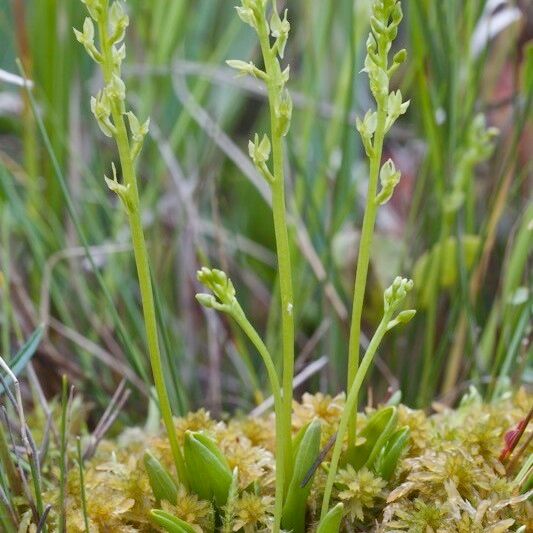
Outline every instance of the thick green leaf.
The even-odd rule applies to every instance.
[[[169,533],[197,533],[195,529],[191,525],[184,521],[164,511],[160,510],[151,510],[150,514],[153,521],[159,526]]]
[[[305,529],[305,519],[306,505],[312,484],[312,477],[302,486],[305,478],[320,452],[320,445],[321,425],[319,420],[314,420],[308,427],[301,439],[295,455],[293,474],[289,486],[282,516],[282,523],[283,529],[292,531],[294,533],[304,533]]]
[[[26,342],[9,363],[10,368],[17,377],[24,369],[36,352],[42,338],[44,331],[44,325],[39,325]],[[6,386],[11,384],[11,379],[8,375],[5,379]],[[0,394],[4,393],[4,388],[3,384],[0,384]]]
[[[147,451],[144,456],[144,464],[148,475],[149,481],[151,487],[155,498],[158,503],[162,500],[165,500],[174,505],[177,503],[177,497],[178,493],[176,485],[168,472],[155,457],[151,453]]]
[[[524,494],[532,490],[533,490],[533,472],[528,478],[524,484],[520,491],[523,495]]]
[[[343,515],[343,504],[339,502],[336,506],[330,509],[324,518],[319,524],[317,531],[317,533],[339,533],[340,528]]]
[[[232,473],[227,462],[214,441],[205,435],[188,431],[185,437],[184,454],[187,472],[191,488],[201,499],[211,500],[214,498],[218,506],[221,507],[225,505],[232,482]]]
[[[347,451],[345,463],[349,463],[357,470],[365,466],[371,468],[380,451],[384,446],[396,427],[398,415],[395,406],[388,406],[374,413],[369,419],[366,426],[360,433],[360,437],[365,438],[363,443]]]
[[[394,473],[401,455],[407,444],[409,439],[410,429],[407,427],[403,427],[394,433],[389,439],[385,447],[381,449],[378,457],[375,463],[374,468],[375,472],[381,477],[386,480],[390,479]]]

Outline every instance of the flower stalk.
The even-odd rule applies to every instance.
[[[286,10],[282,19],[277,11],[276,0],[272,1],[272,14],[269,22],[266,14],[267,0],[242,0],[241,5],[236,8],[241,20],[251,26],[257,33],[264,65],[263,71],[251,62],[236,60],[228,60],[228,65],[238,71],[240,75],[251,75],[264,81],[266,85],[270,112],[270,137],[265,134],[260,141],[257,133],[249,145],[249,154],[258,170],[270,186],[272,194],[272,210],[277,254],[281,309],[282,351],[282,401],[276,411],[276,417],[279,421],[276,438],[277,442],[276,495],[274,530],[279,532],[284,495],[291,477],[293,465],[291,427],[292,393],[294,370],[294,305],[291,264],[285,200],[284,152],[283,137],[288,133],[292,112],[292,101],[285,86],[289,77],[289,67],[282,69],[279,61],[283,58],[290,28]],[[269,168],[270,155],[272,158],[271,168]],[[278,455],[282,456],[282,461],[278,462]]]
[[[400,172],[395,169],[394,163],[389,159],[383,166],[381,162],[385,135],[400,115],[406,112],[409,102],[402,102],[401,91],[389,92],[389,83],[392,75],[406,58],[406,51],[402,50],[395,54],[390,65],[388,57],[392,42],[396,37],[399,24],[402,18],[402,12],[399,0],[375,0],[372,7],[371,30],[367,42],[367,53],[364,70],[369,76],[370,88],[376,103],[376,111],[368,111],[363,120],[357,119],[357,125],[369,162],[369,178],[366,203],[358,255],[354,288],[349,344],[347,390],[351,390],[358,371],[362,312],[372,244],[378,208],[389,200],[400,179]],[[357,397],[350,415],[348,434],[349,448],[354,446],[356,438],[356,419]],[[378,193],[378,181],[381,181],[381,188]]]
[[[321,520],[325,519],[329,510],[329,504],[346,434],[349,429],[349,425],[353,413],[357,406],[357,401],[360,389],[374,359],[380,344],[386,333],[400,323],[408,323],[415,314],[415,310],[405,310],[394,316],[402,301],[413,286],[412,280],[397,277],[392,284],[384,293],[384,313],[357,371],[347,397],[345,408],[341,416],[324,492],[321,510]]]
[[[214,309],[227,314],[238,324],[257,350],[261,357],[266,368],[274,400],[275,413],[282,413],[284,406],[278,374],[271,356],[260,336],[247,318],[236,297],[236,293],[233,284],[224,272],[220,270],[203,267],[197,274],[198,280],[212,293],[201,293],[196,295],[197,300],[205,307]],[[284,429],[282,416],[275,416],[277,446],[276,453],[276,490],[275,513],[275,530],[279,531],[283,507],[283,498],[286,472],[285,467],[285,456],[287,449],[280,440],[278,436],[283,435]]]
[[[83,44],[89,56],[100,65],[103,75],[104,87],[91,101],[91,108],[102,131],[106,136],[114,138],[117,146],[122,174],[122,182],[119,182],[114,164],[112,179],[105,177],[108,187],[118,195],[128,216],[141,297],[148,351],[161,414],[168,436],[177,473],[182,484],[188,485],[183,457],[178,442],[173,420],[169,397],[166,388],[159,345],[157,322],[147,249],[143,229],[135,163],[148,129],[149,121],[142,124],[131,111],[126,114],[125,107],[126,88],[121,78],[121,63],[125,56],[125,44],[120,45],[129,22],[121,2],[118,0],[109,5],[108,0],[81,0],[86,6],[90,16],[85,19],[82,31],[74,31],[79,42]],[[97,25],[100,49],[94,43],[95,28],[93,20]],[[126,124],[125,116],[128,118],[129,134]]]
[[[286,100],[282,100],[282,92],[285,81],[278,62],[275,49],[271,47],[268,32],[268,26],[264,18],[259,26],[258,32],[267,75],[267,87],[270,111],[273,168],[271,185],[272,195],[272,208],[277,252],[279,284],[280,288],[283,366],[282,382],[284,406],[282,415],[284,428],[286,459],[285,469],[288,475],[290,471],[291,444],[290,439],[293,377],[294,373],[294,306],[290,252],[286,217],[285,194],[283,137],[287,132],[289,124],[284,122],[290,119],[290,112],[286,115],[282,113],[284,104],[290,106],[290,96],[285,92]]]

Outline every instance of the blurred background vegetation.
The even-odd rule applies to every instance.
[[[367,393],[367,401],[378,401],[400,388],[407,404],[425,407],[434,399],[451,404],[472,383],[490,397],[520,383],[531,383],[531,254],[533,235],[532,173],[533,11],[531,3],[491,0],[403,0],[405,18],[398,46],[408,48],[409,59],[394,81],[412,105],[389,135],[384,156],[393,158],[404,175],[394,199],[380,211],[364,315],[364,331],[371,334],[379,318],[382,291],[397,274],[412,276],[417,288],[412,305],[419,310],[414,322],[387,338]],[[248,138],[268,127],[264,88],[259,81],[235,77],[225,59],[259,59],[254,33],[239,21],[230,0],[129,0],[128,54],[125,70],[131,104],[140,118],[151,117],[151,131],[140,160],[143,207],[169,382],[175,413],[203,405],[216,414],[237,409],[248,411],[263,399],[268,387],[256,354],[229,320],[198,307],[195,273],[201,263],[224,268],[231,275],[243,305],[275,354],[279,354],[279,323],[273,233],[267,188],[247,157]],[[8,359],[42,322],[46,335],[30,365],[49,396],[58,392],[64,372],[100,413],[124,376],[134,389],[124,416],[138,422],[145,416],[149,373],[136,278],[125,217],[103,180],[115,157],[113,145],[102,137],[90,113],[89,98],[101,84],[96,70],[70,29],[81,26],[85,10],[73,0],[3,0],[0,5],[0,182],[1,354]],[[366,161],[354,123],[373,105],[363,69],[370,0],[292,1],[287,3],[292,29],[287,52],[295,110],[287,144],[289,167],[288,202],[295,287],[299,389],[337,392],[345,386],[348,320],[367,175]],[[9,81],[6,73],[19,74],[16,57],[33,83],[36,114],[24,89]],[[499,130],[492,151],[482,119]]]

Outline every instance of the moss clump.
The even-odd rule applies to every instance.
[[[408,532],[416,533],[529,531],[533,524],[533,507],[526,494],[521,494],[514,480],[521,463],[533,452],[531,442],[509,473],[499,458],[505,446],[505,434],[525,417],[532,398],[524,390],[512,397],[494,404],[483,403],[476,395],[471,395],[455,410],[436,406],[437,412],[431,416],[399,405],[398,410],[400,423],[411,428],[409,443],[392,478],[386,481],[366,467],[355,469],[350,465],[344,465],[337,474],[333,499],[344,503],[343,531]],[[202,500],[179,487],[177,504],[155,502],[143,464],[143,454],[148,449],[170,470],[173,463],[168,439],[160,436],[148,436],[141,430],[128,430],[118,440],[102,442],[96,455],[85,467],[85,481],[88,515],[91,532],[150,532],[159,530],[150,522],[149,513],[152,508],[159,507],[189,523],[196,531],[269,531],[273,518],[273,500],[275,485],[274,417],[232,419],[227,422],[213,420],[206,411],[202,410],[174,421],[180,442],[187,430],[203,431],[215,440],[231,467],[238,470],[235,494],[224,509],[216,511],[212,502]],[[325,435],[334,435],[345,398],[305,394],[301,402],[294,404],[294,434],[312,420],[320,419]],[[80,482],[77,470],[72,468],[67,487],[67,523],[69,532],[85,531],[80,494]],[[307,513],[308,531],[315,531],[329,458],[329,454],[314,478]],[[361,428],[370,415],[370,411],[361,415]],[[46,500],[57,500],[56,492],[49,492]]]

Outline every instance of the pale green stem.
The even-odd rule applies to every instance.
[[[384,315],[371,341],[358,369],[350,388],[345,407],[341,416],[326,483],[324,493],[321,511],[321,520],[323,520],[328,512],[329,504],[341,454],[344,440],[349,424],[353,417],[352,414],[357,405],[358,393],[372,363],[378,348],[387,330],[387,326],[392,316],[395,306],[392,306]]]
[[[140,291],[148,349],[151,366],[162,418],[166,428],[175,465],[180,482],[187,488],[188,484],[184,460],[179,445],[173,420],[171,407],[165,383],[159,344],[156,316],[147,250],[143,230],[138,189],[135,169],[131,154],[128,135],[122,111],[116,102],[112,106],[112,118],[116,130],[115,139],[117,144],[124,182],[130,189],[132,205],[128,212],[132,243],[137,271]],[[111,54],[106,20],[100,20],[98,24],[101,40],[103,60],[103,71],[105,83],[110,83],[112,72]]]
[[[3,249],[2,258],[2,279],[0,281],[0,293],[2,296],[2,314],[3,324],[1,338],[2,352],[7,356],[11,353],[10,340],[10,323],[11,309],[10,280],[11,276],[10,272],[11,268],[10,261],[10,211],[7,209],[3,209],[1,218],[2,220],[1,237]]]
[[[427,309],[424,341],[422,373],[417,402],[419,407],[425,406],[430,399],[431,381],[432,359],[434,355],[436,331],[437,311],[441,273],[441,268],[446,241],[449,235],[449,226],[447,222],[447,218],[444,213],[441,219],[441,230],[437,248],[428,264],[427,271],[427,283],[429,287],[429,301]]]
[[[281,394],[281,388],[277,372],[271,356],[266,346],[257,332],[246,317],[239,305],[237,312],[231,314],[235,320],[256,348],[263,360],[266,367],[274,400],[275,414],[283,412],[283,400]],[[276,525],[274,531],[279,531],[283,507],[283,499],[285,476],[285,470],[284,466],[286,449],[283,445],[283,440],[277,436],[283,434],[283,419],[277,415],[275,418],[276,430],[276,451],[275,455],[276,463],[276,493],[274,519]]]
[[[359,248],[354,289],[349,345],[347,390],[351,390],[359,365],[359,354],[362,312],[374,230],[378,207],[376,200],[377,190],[385,132],[385,125],[387,113],[386,106],[386,99],[377,102],[377,123],[370,160],[369,179],[367,194],[367,203],[364,215]],[[348,436],[348,447],[354,446],[356,435],[357,396],[353,408],[349,409],[350,418]]]
[[[285,480],[289,479],[292,468],[291,416],[292,404],[292,394],[294,367],[294,337],[292,276],[286,215],[284,183],[283,154],[283,141],[276,112],[279,104],[279,81],[281,74],[269,41],[267,21],[262,20],[257,28],[267,76],[267,87],[270,111],[272,156],[273,160],[272,205],[278,264],[281,307],[283,362],[283,407],[282,416],[283,430],[280,436],[283,441],[285,457]]]
[[[82,511],[84,521],[85,531],[84,533],[90,533],[87,506],[86,492],[85,488],[84,471],[83,458],[81,450],[81,441],[80,437],[77,437],[77,456],[79,472],[80,486],[80,495]]]

